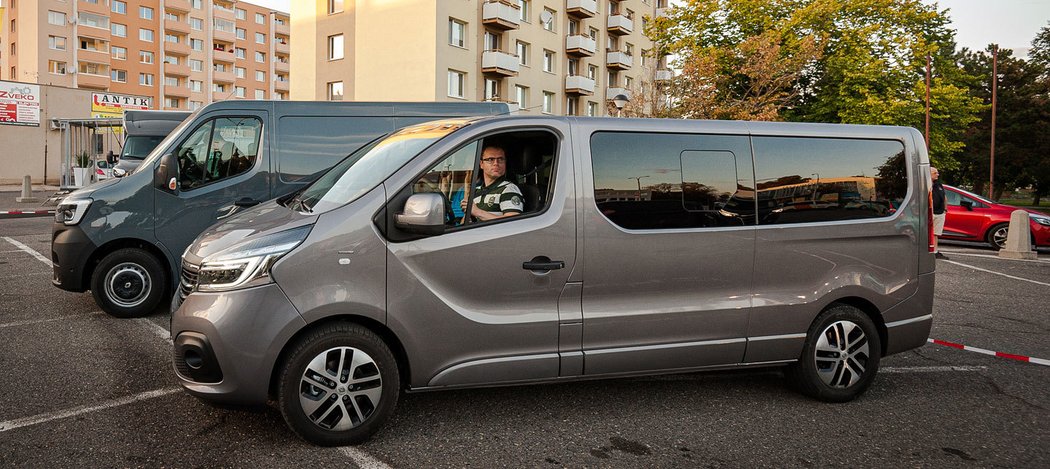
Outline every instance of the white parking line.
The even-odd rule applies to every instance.
[[[340,447],[338,450],[351,459],[352,462],[361,469],[391,469],[391,467],[368,454],[363,451],[356,448],[347,446],[348,447]]]
[[[999,257],[998,255],[969,253],[961,251],[945,250],[941,250],[941,252],[956,255],[974,257],[997,259],[1010,261],[1014,261],[1034,263],[1039,263],[1050,264],[1050,260],[1034,259],[1014,259]]]
[[[116,407],[179,392],[182,388],[174,387],[155,390],[115,399],[109,400],[97,405],[87,405],[75,407],[67,410],[42,414],[34,416],[0,422],[0,432],[36,425],[54,420],[67,418]]]
[[[96,311],[85,314],[80,314],[68,315],[55,318],[42,319],[18,321],[7,323],[0,323],[0,328],[14,327],[19,326],[36,324],[48,322],[59,321],[81,318],[87,316],[100,315],[104,313],[100,311]]]
[[[879,369],[879,373],[914,373],[937,372],[973,372],[986,370],[987,366],[918,366],[916,367],[884,367]]]
[[[22,251],[28,253],[38,260],[48,265],[49,266],[53,266],[52,261],[47,258],[31,248],[22,243],[15,240],[9,237],[3,237],[3,239],[10,243]]]
[[[134,320],[146,326],[149,330],[162,339],[170,343],[172,342],[170,331],[159,325],[145,318],[139,318]]]
[[[1045,286],[1050,286],[1050,283],[1041,282],[1021,277],[1019,277],[978,267],[954,261],[948,260],[944,260],[944,262],[961,266],[984,272],[993,274],[1017,280],[1019,280]]]

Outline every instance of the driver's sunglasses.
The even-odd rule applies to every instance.
[[[494,157],[490,158],[482,158],[481,161],[490,164],[502,164],[506,163],[506,158],[499,158]]]

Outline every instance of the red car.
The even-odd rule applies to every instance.
[[[997,249],[1005,248],[1011,213],[1021,208],[996,203],[977,195],[955,187],[944,185],[947,205],[947,213],[942,238],[955,240],[985,242]],[[1050,215],[1033,210],[1023,209],[1029,212],[1032,242],[1034,246],[1050,247]]]

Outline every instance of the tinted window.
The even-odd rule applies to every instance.
[[[750,150],[747,137],[710,135],[600,132],[592,135],[591,144],[595,202],[602,214],[615,224],[627,229],[657,229],[740,226],[754,224],[754,204]]]
[[[394,130],[392,118],[378,117],[292,117],[281,117],[278,125],[277,140],[280,144],[278,168],[282,182],[309,182],[350,154],[377,137]]]
[[[123,150],[120,156],[121,158],[140,159],[144,158],[165,138],[162,136],[129,136],[125,142]]]
[[[190,135],[175,151],[179,164],[179,181],[183,190],[191,190],[197,187],[243,173],[253,166],[258,152],[258,144],[262,126],[261,122],[255,118],[234,117],[213,119],[193,131]]]
[[[891,216],[905,197],[907,190],[906,164],[903,145],[898,141],[877,140],[780,137],[753,137],[760,224],[777,224],[833,221]]]

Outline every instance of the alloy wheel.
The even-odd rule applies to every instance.
[[[856,323],[849,321],[837,321],[828,326],[821,334],[816,345],[814,359],[818,376],[827,385],[833,388],[847,388],[859,381],[866,368],[869,356],[869,349],[868,338],[861,327]]]
[[[374,359],[362,350],[351,347],[337,347],[326,350],[313,358],[302,373],[299,388],[299,402],[304,415],[317,426],[329,430],[342,431],[356,427],[369,418],[378,408],[383,389],[380,371]]]

